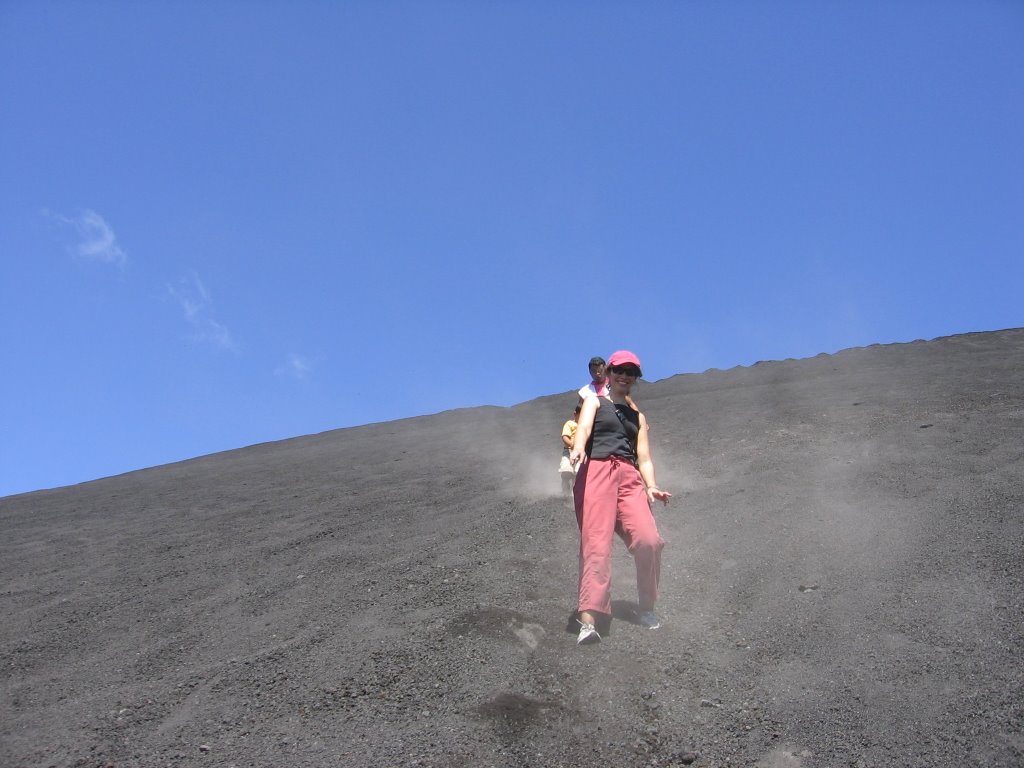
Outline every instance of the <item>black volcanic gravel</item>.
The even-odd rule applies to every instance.
[[[568,625],[575,595],[577,534],[573,514],[558,495],[559,431],[576,397],[568,392],[508,408],[469,409],[265,444],[71,487],[1,499],[0,765],[13,767],[288,766],[761,766],[767,768],[1024,766],[1024,503],[1024,329],[860,349],[640,384],[635,397],[648,417],[660,485],[676,493],[671,506],[655,510],[665,540],[660,630],[647,631],[628,621],[636,586],[627,552],[615,553],[615,617],[602,644],[578,649]]]

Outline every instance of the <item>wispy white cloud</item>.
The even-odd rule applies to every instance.
[[[75,255],[86,260],[110,264],[123,268],[127,261],[127,255],[117,242],[117,238],[112,228],[101,215],[90,209],[86,209],[73,218],[44,209],[44,214],[75,234],[75,242],[67,247]]]
[[[286,362],[281,366],[275,370],[275,374],[279,376],[292,378],[300,380],[307,378],[312,372],[314,367],[314,361],[311,359],[302,355],[293,353],[288,355]]]
[[[195,339],[229,351],[238,352],[238,346],[228,328],[214,318],[211,295],[197,273],[193,271],[176,282],[167,286],[169,296],[175,300],[181,308],[185,320],[193,329]]]

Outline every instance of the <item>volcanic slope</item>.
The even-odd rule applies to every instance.
[[[233,451],[75,486],[1,499],[0,766],[21,766],[638,766],[1020,766],[1024,764],[1023,565],[1024,534],[1024,329],[889,345],[641,383],[635,396],[648,417],[660,485],[676,494],[656,515],[665,540],[660,630],[647,631],[629,621],[636,581],[625,548],[615,548],[615,616],[602,644],[578,649],[568,626],[575,596],[577,535],[574,517],[558,494],[559,431],[576,398],[568,392],[505,409],[479,408],[337,431]]]

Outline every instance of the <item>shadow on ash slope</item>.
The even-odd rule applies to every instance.
[[[604,643],[579,650],[566,630],[575,592],[577,534],[572,513],[557,495],[558,434],[573,395],[557,395],[508,409],[476,409],[339,431],[225,453],[69,488],[0,499],[4,626],[0,630],[0,764],[7,766],[556,766],[560,765],[1005,766],[1022,765],[1021,439],[1024,427],[1024,331],[1011,330],[847,351],[831,356],[682,376],[642,386],[636,397],[650,419],[659,479],[677,498],[657,515],[665,539],[660,631],[645,631],[624,619],[636,595],[630,560],[620,546],[615,557],[616,618]]]

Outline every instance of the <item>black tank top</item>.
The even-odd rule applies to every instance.
[[[604,459],[614,455],[620,456],[635,463],[637,459],[635,449],[640,424],[639,419],[640,414],[625,404],[614,404],[605,398],[601,398],[599,407],[595,415],[593,430],[586,446],[588,457],[595,459]]]

